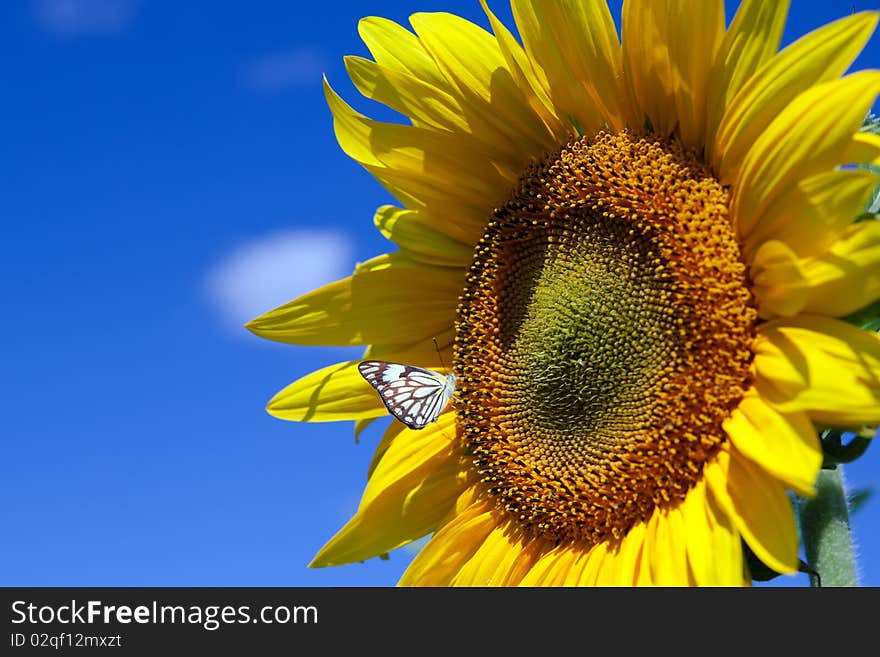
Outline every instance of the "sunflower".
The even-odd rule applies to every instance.
[[[319,288],[250,322],[247,328],[261,337],[303,345],[366,345],[365,358],[422,366],[457,375],[456,397],[437,421],[418,431],[392,421],[377,448],[359,510],[313,559],[316,567],[362,561],[430,536],[402,577],[400,585],[748,585],[747,552],[779,574],[798,569],[798,536],[789,493],[811,496],[823,459],[818,430],[859,430],[880,423],[880,337],[843,319],[880,298],[880,221],[858,219],[879,179],[874,169],[852,164],[880,162],[880,137],[859,130],[880,89],[880,71],[845,72],[876,28],[877,12],[856,13],[818,29],[779,51],[788,2],[744,1],[726,30],[723,1],[635,0],[623,2],[621,36],[605,3],[512,1],[518,38],[482,3],[491,31],[449,13],[414,13],[409,29],[382,18],[364,18],[358,32],[374,58],[346,57],[346,69],[360,93],[408,117],[409,124],[379,123],[355,111],[324,83],[338,143],[400,202],[377,209],[374,225],[397,248],[357,266],[352,276]],[[272,416],[295,421],[356,420],[356,432],[387,411],[352,360],[313,372],[280,391],[267,406]]]

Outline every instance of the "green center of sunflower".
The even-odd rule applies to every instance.
[[[455,351],[460,403],[456,406],[465,441],[487,490],[525,529],[553,540],[592,543],[620,536],[659,507],[680,501],[701,475],[703,464],[716,453],[725,437],[721,424],[740,400],[748,384],[755,313],[727,211],[728,195],[705,166],[673,142],[605,132],[593,138],[577,140],[526,172],[514,197],[496,211],[477,247],[458,310]]]

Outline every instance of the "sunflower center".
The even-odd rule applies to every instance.
[[[658,507],[679,502],[701,475],[703,464],[716,453],[724,439],[721,423],[738,404],[748,383],[755,313],[728,213],[727,192],[695,157],[674,143],[620,132],[576,140],[526,172],[514,197],[496,211],[476,249],[458,311],[456,334],[456,371],[459,381],[458,419],[479,475],[499,504],[529,531],[555,540],[593,543],[622,535]]]

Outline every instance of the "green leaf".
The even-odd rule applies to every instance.
[[[851,515],[858,511],[875,493],[875,488],[872,486],[867,486],[857,489],[850,493],[849,498],[849,506]]]

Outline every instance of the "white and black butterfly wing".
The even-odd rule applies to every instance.
[[[453,395],[455,379],[453,374],[443,375],[423,368],[382,361],[367,360],[359,363],[358,369],[362,376],[377,390],[383,403],[392,415],[412,429],[421,429],[431,422],[435,422]]]

